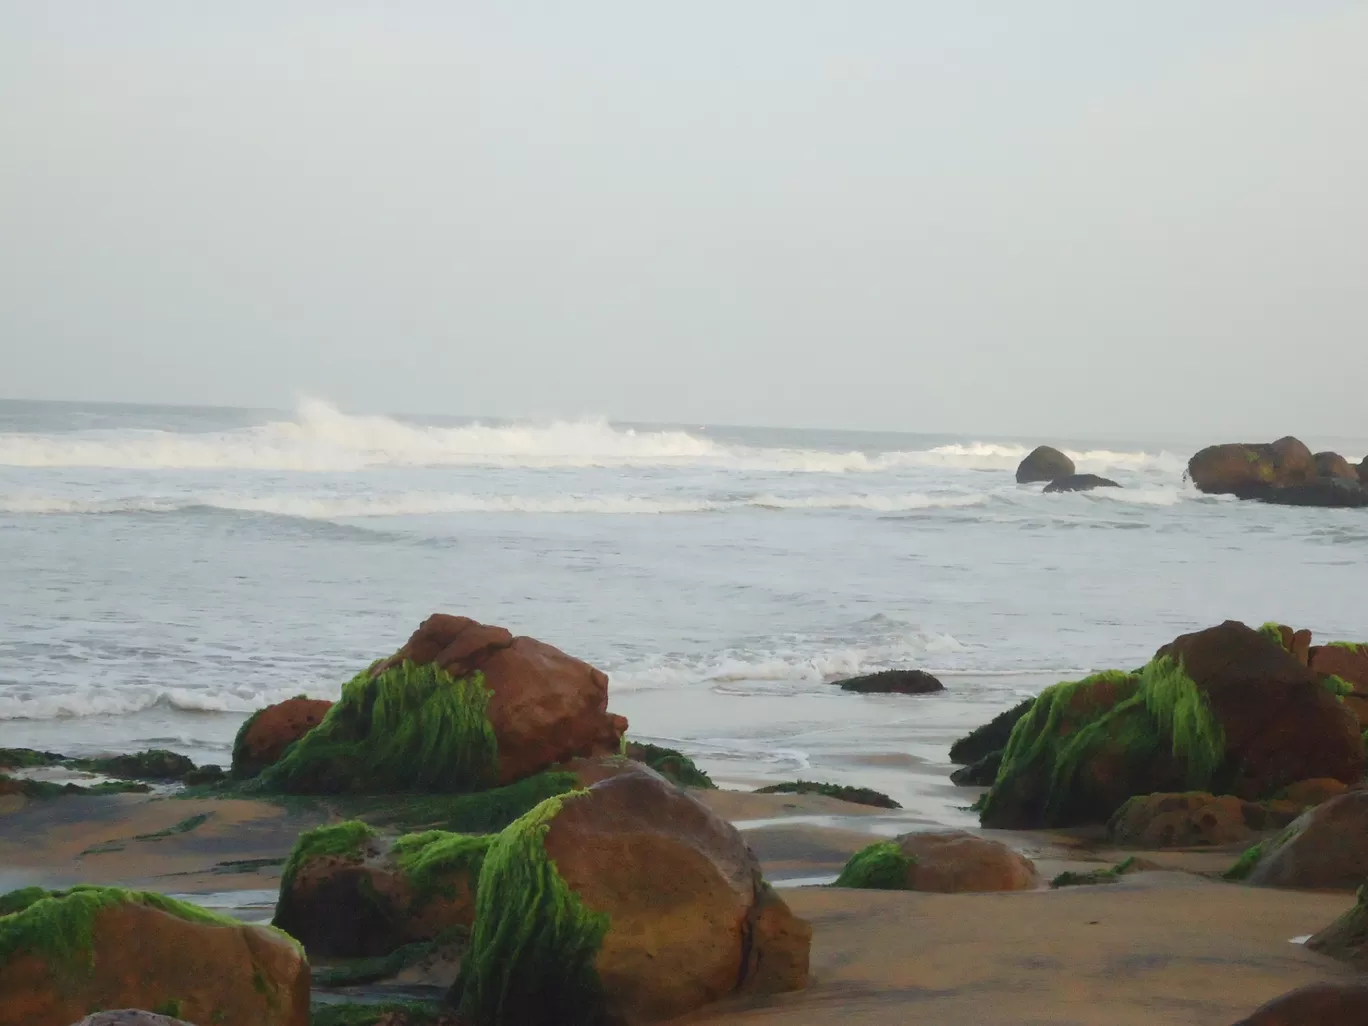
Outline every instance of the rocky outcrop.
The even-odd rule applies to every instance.
[[[1306,942],[1307,948],[1347,963],[1362,971],[1368,971],[1368,905],[1364,888],[1360,888],[1356,904],[1328,926],[1319,931]]]
[[[1314,454],[1316,473],[1317,478],[1337,478],[1353,482],[1359,482],[1358,470],[1342,456],[1334,452],[1326,451]]]
[[[253,714],[239,729],[233,746],[231,774],[235,779],[247,779],[255,776],[268,766],[278,761],[288,747],[319,724],[332,706],[333,702],[311,699],[301,696],[268,707]]]
[[[476,1026],[515,1022],[529,1026],[568,1026],[611,1021],[633,1024],[663,1021],[738,992],[772,992],[805,987],[811,931],[764,882],[758,864],[738,832],[694,797],[638,765],[583,791],[547,801],[502,832],[489,848],[482,871],[471,943],[451,999]]]
[[[1240,495],[1250,489],[1280,488],[1309,483],[1317,477],[1315,458],[1308,448],[1298,440],[1289,436],[1270,444],[1249,444],[1239,443],[1214,445],[1201,450],[1189,460],[1188,475],[1196,488],[1204,493]]]
[[[1309,664],[1312,671],[1320,675],[1337,677],[1352,687],[1352,691],[1342,697],[1345,705],[1356,717],[1362,730],[1368,731],[1368,644],[1332,643],[1311,648],[1309,654]]]
[[[1244,879],[1251,884],[1275,887],[1305,889],[1355,889],[1368,880],[1368,791],[1350,791],[1325,802],[1304,813],[1275,839],[1260,846],[1257,857]]]
[[[456,927],[469,927],[474,919],[475,884],[491,838],[435,830],[386,840],[363,822],[351,821],[314,829],[300,836],[283,871],[274,925],[298,939],[312,955],[346,957],[385,955],[406,944],[433,940]]]
[[[272,929],[248,925],[151,893],[84,887],[68,891],[28,893],[21,907],[0,919],[0,1026],[69,1026],[96,1008],[158,1008],[195,1023],[250,1023],[256,1026],[309,1026],[309,963],[295,941]]]
[[[1036,699],[1028,698],[998,714],[988,723],[972,731],[952,744],[949,751],[949,761],[963,765],[975,763],[994,753],[1001,753],[1018,721],[1024,717],[1034,705]]]
[[[1042,491],[1046,493],[1089,491],[1099,487],[1121,487],[1118,483],[1106,478],[1091,474],[1073,474],[1051,480]]]
[[[1238,497],[1280,505],[1333,508],[1368,508],[1368,488],[1359,483],[1338,478],[1324,478],[1306,484],[1277,487],[1252,487],[1244,490]]]
[[[1019,465],[1016,472],[1016,482],[1023,483],[1047,482],[1075,474],[1076,470],[1073,460],[1057,449],[1047,446],[1039,446],[1026,456]]]
[[[1368,1021],[1368,985],[1345,983],[1319,983],[1300,988],[1272,1000],[1232,1026],[1361,1026]]]
[[[1357,473],[1361,484],[1368,485],[1368,456],[1365,456],[1357,466]]]
[[[462,617],[437,614],[427,619],[395,655],[372,666],[344,686],[342,697],[319,723],[259,776],[264,789],[296,793],[383,792],[408,790],[465,791],[514,782],[573,758],[619,753],[627,721],[607,712],[607,678],[601,671],[544,643]]]
[[[1121,846],[1150,849],[1228,845],[1249,840],[1255,833],[1245,815],[1245,802],[1233,796],[1215,796],[1203,793],[1151,794],[1132,798],[1115,813],[1108,825],[1108,839]]]
[[[1303,779],[1332,778],[1348,784],[1362,778],[1365,752],[1357,722],[1336,694],[1270,636],[1231,620],[1219,626],[1181,637],[1161,649],[1138,674],[1111,672],[1046,689],[1013,733],[996,780],[980,811],[984,826],[1019,828],[1105,822],[1131,797],[1150,793],[1203,791],[1257,801]]]
[[[1003,752],[996,751],[969,765],[961,767],[951,773],[950,778],[952,783],[958,786],[972,786],[989,787],[995,782],[1001,767]]]
[[[845,679],[835,682],[842,690],[867,694],[923,694],[945,690],[942,682],[932,675],[922,670],[889,670]]]
[[[840,887],[905,890],[945,893],[1008,891],[1033,889],[1040,884],[1033,862],[1000,842],[961,831],[904,834],[893,840],[874,844],[852,856],[834,885]]]

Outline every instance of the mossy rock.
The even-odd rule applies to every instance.
[[[405,793],[389,795],[347,795],[329,799],[329,807],[338,814],[362,820],[387,830],[408,833],[431,829],[477,834],[497,833],[547,799],[577,789],[580,785],[572,772],[552,771],[535,775],[511,785],[465,794],[435,794]]]
[[[680,786],[696,787],[715,790],[715,785],[707,774],[699,769],[692,760],[677,750],[648,743],[628,741],[625,747],[627,757],[648,766],[672,782]]]
[[[760,794],[815,794],[855,804],[888,809],[902,809],[901,805],[886,795],[871,789],[800,780],[778,783],[759,788],[755,793]]]
[[[950,762],[962,765],[976,763],[994,753],[1001,753],[1006,747],[1015,726],[1032,708],[1037,699],[1029,698],[998,714],[988,723],[975,729],[952,745],[949,754]]]
[[[1084,872],[1068,871],[1059,874],[1049,882],[1052,889],[1057,889],[1075,886],[1105,885],[1118,882],[1123,876],[1138,872],[1160,868],[1158,864],[1132,856],[1111,867]]]
[[[0,770],[7,769],[19,769],[51,766],[64,762],[65,758],[59,754],[23,748],[0,748]]]
[[[136,753],[97,758],[69,760],[69,764],[76,768],[123,779],[162,781],[178,781],[196,769],[194,762],[185,756],[165,750],[154,749]]]
[[[905,834],[892,840],[875,843],[853,855],[834,884],[838,887],[947,893],[1010,891],[1033,889],[1040,883],[1032,861],[1000,842],[964,831],[934,831]]]
[[[950,778],[952,783],[958,786],[968,786],[991,787],[996,780],[1002,764],[1003,751],[996,751],[969,765],[963,766],[952,772]]]
[[[151,789],[148,784],[134,781],[108,781],[90,785],[80,785],[73,782],[59,783],[37,780],[0,773],[0,795],[13,794],[32,799],[48,799],[70,795],[104,795],[124,793],[148,793]]]

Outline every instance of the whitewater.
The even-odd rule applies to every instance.
[[[455,611],[544,639],[609,671],[615,709],[633,720],[633,733],[686,747],[723,779],[744,782],[816,771],[898,791],[909,778],[860,764],[861,751],[897,751],[917,765],[935,765],[953,732],[1056,680],[1097,668],[1137,665],[1173,635],[1227,618],[1284,620],[1328,636],[1368,638],[1361,595],[1368,529],[1365,511],[1277,508],[1199,495],[1182,479],[1187,456],[1208,441],[971,437],[612,423],[602,418],[506,422],[351,413],[311,398],[289,412],[0,402],[0,743],[81,752],[163,746],[224,763],[237,725],[252,708],[299,693],[334,698],[343,679],[397,646],[428,612]],[[1014,482],[1015,465],[1039,441],[1064,447],[1082,471],[1114,478],[1123,488],[1054,496]],[[929,669],[947,682],[945,695],[909,700],[841,694],[828,682],[856,673],[901,666]]]

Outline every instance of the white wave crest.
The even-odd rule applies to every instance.
[[[215,712],[248,713],[302,693],[312,697],[336,699],[337,687],[301,688],[223,691],[178,688],[152,689],[143,687],[87,688],[19,695],[0,695],[0,720],[45,720],[100,716],[132,715],[157,707],[164,707],[189,712]]]

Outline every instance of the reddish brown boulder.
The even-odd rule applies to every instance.
[[[1327,451],[1314,454],[1317,477],[1338,478],[1355,482],[1359,480],[1357,469],[1342,456],[1333,452]]]
[[[1297,781],[1329,777],[1352,785],[1363,777],[1365,753],[1357,720],[1338,698],[1321,685],[1316,674],[1279,645],[1270,644],[1262,634],[1235,620],[1179,638],[1156,653],[1178,661],[1201,693],[1225,737],[1223,790],[1251,800],[1265,797]]]
[[[1108,837],[1114,843],[1128,847],[1151,849],[1179,847],[1221,846],[1249,840],[1255,833],[1245,814],[1247,803],[1234,796],[1215,796],[1203,793],[1137,795],[1121,807],[1108,823]]]
[[[1318,645],[1310,650],[1309,666],[1316,674],[1337,676],[1354,687],[1354,693],[1344,696],[1344,703],[1356,717],[1362,730],[1368,730],[1368,644],[1341,644]]]
[[[1353,890],[1368,880],[1368,791],[1349,791],[1307,811],[1274,840],[1265,844],[1260,857],[1246,879],[1251,884],[1288,888]]]
[[[1347,791],[1349,787],[1341,781],[1330,778],[1319,778],[1297,782],[1278,793],[1278,798],[1300,809],[1317,806]]]
[[[1010,891],[1034,889],[1040,882],[1034,864],[1026,857],[1000,842],[961,831],[906,834],[896,839],[903,854],[913,860],[907,871],[907,890],[944,893]]]
[[[232,759],[232,777],[239,779],[254,777],[263,769],[279,759],[287,747],[319,724],[333,704],[328,701],[296,697],[268,707],[254,714],[244,723],[235,740]]]
[[[102,888],[59,892],[5,918],[7,940],[27,936],[18,949],[0,959],[0,1026],[69,1026],[96,1008],[165,1008],[194,1023],[252,1024],[256,1026],[309,1026],[310,969],[298,945],[277,931],[218,918],[157,896]],[[53,923],[90,923],[90,932],[55,936]]]
[[[1296,438],[1286,437],[1270,444],[1252,444],[1238,443],[1210,446],[1196,453],[1189,462],[1188,475],[1197,489],[1207,493],[1243,494],[1252,489],[1277,488],[1308,483],[1317,477],[1316,461],[1309,449]]]
[[[1368,1021],[1368,985],[1362,984],[1319,983],[1307,986],[1280,996],[1262,1006],[1248,1017],[1233,1026],[1364,1026]]]
[[[1283,647],[1303,665],[1308,665],[1312,638],[1312,632],[1308,630],[1297,630],[1285,625],[1277,625]]]
[[[397,654],[371,668],[374,676],[402,662],[434,663],[457,679],[479,670],[491,695],[487,713],[498,741],[499,783],[510,783],[572,758],[617,753],[628,721],[607,711],[607,676],[596,668],[532,637],[514,637],[504,628],[485,625],[464,617],[436,613],[423,622]]]

